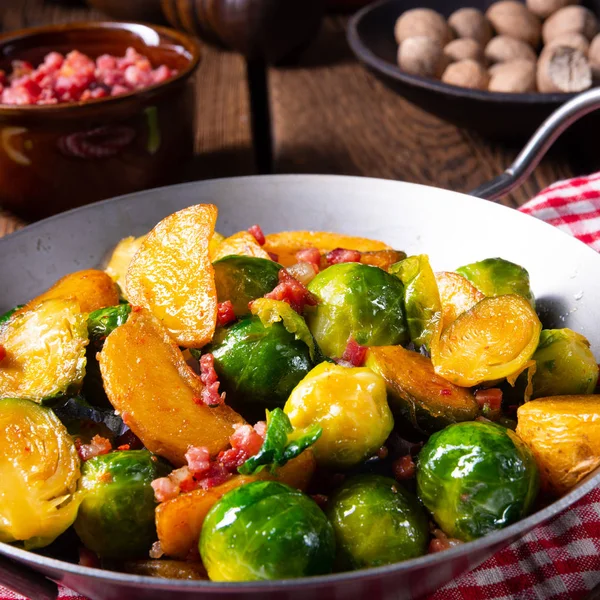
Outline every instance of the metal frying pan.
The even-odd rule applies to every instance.
[[[192,183],[143,192],[79,208],[35,224],[0,240],[0,282],[0,307],[2,311],[36,295],[66,273],[99,265],[121,237],[144,234],[163,217],[190,204],[209,202],[219,205],[219,231],[228,234],[259,222],[267,232],[289,229],[329,230],[381,239],[410,253],[429,253],[434,270],[454,269],[459,265],[492,256],[502,256],[527,267],[545,326],[569,327],[589,337],[595,355],[600,358],[600,254],[547,224],[506,207],[466,195],[430,187],[399,182],[353,177],[295,175],[237,178]],[[600,483],[600,472],[594,473],[576,489],[543,510],[499,532],[440,553],[374,569],[298,580],[233,584],[197,581],[171,581],[85,568],[0,543],[0,582],[37,600],[56,598],[55,580],[95,600],[142,599],[197,599],[222,598],[259,599],[343,598],[347,600],[367,598],[416,598],[435,590],[460,573],[481,563],[495,552],[568,507]],[[554,139],[578,117],[600,106],[600,90],[590,91],[568,103],[547,121],[508,171],[473,194],[495,199],[521,182],[532,170]]]

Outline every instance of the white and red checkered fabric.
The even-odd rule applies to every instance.
[[[600,489],[595,489],[571,508],[498,553],[474,570],[458,578],[434,594],[427,600],[582,600],[600,581]],[[600,252],[600,172],[590,176],[559,182],[549,187],[521,208],[522,212],[543,220],[576,237]],[[87,600],[81,596],[62,588],[58,600]],[[20,596],[0,587],[0,600],[23,600]]]

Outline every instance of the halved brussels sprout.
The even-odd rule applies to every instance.
[[[85,546],[102,557],[113,558],[140,558],[148,555],[151,545],[156,539],[156,530],[154,518],[156,503],[151,483],[155,479],[168,474],[170,470],[168,464],[146,450],[114,451],[108,454],[94,457],[84,463],[79,488],[83,497],[74,526],[79,537]]]
[[[372,347],[367,351],[366,366],[384,378],[387,384],[388,402],[398,421],[408,421],[411,426],[424,433],[432,433],[456,422],[474,420],[479,413],[479,406],[470,390],[456,385],[436,374],[430,359],[416,352],[408,351],[401,346]]]
[[[441,324],[442,312],[440,296],[436,280],[427,255],[419,255],[409,257],[390,268],[390,272],[398,277],[404,285],[405,293],[405,303],[406,319],[411,341],[417,346],[424,346],[429,349],[432,337],[438,334],[438,330]]]
[[[523,297],[535,308],[535,300],[530,285],[529,274],[525,268],[501,258],[490,258],[458,268],[456,272],[467,278],[479,290],[486,296],[495,296],[511,294],[517,294]]]
[[[442,308],[442,331],[460,316],[460,315],[469,310],[486,296],[476,288],[463,276],[453,272],[440,272],[435,274],[439,292]]]
[[[26,309],[13,316],[6,326],[0,332],[0,344],[6,349],[6,356],[0,364],[0,398],[23,398],[41,402],[79,389],[85,373],[85,349],[88,343],[87,329],[85,316],[81,314],[79,304],[72,300],[51,299],[40,303],[36,308]]]
[[[328,357],[342,357],[350,336],[362,346],[393,345],[409,341],[404,304],[404,286],[400,280],[379,268],[359,263],[344,263],[331,266],[320,273],[310,282],[308,289],[318,298],[318,305],[307,310],[307,323],[318,345]]]
[[[80,463],[75,445],[65,428],[51,410],[27,400],[15,399],[0,400],[0,428],[3,433],[0,443],[0,542],[21,542],[27,549],[44,547],[49,544],[72,524],[76,516],[80,500],[76,493],[77,482],[80,476]]]
[[[596,388],[599,370],[594,356],[591,351],[589,342],[584,336],[569,329],[544,330],[541,332],[539,344],[533,356],[536,363],[536,369],[533,379],[533,390],[532,397],[536,398],[548,396],[592,394]]]
[[[114,249],[105,271],[119,286],[122,293],[125,291],[125,283],[127,270],[134,256],[144,242],[146,235],[138,237],[129,236],[120,241]]]
[[[345,468],[355,466],[375,453],[383,444],[393,429],[394,421],[387,402],[385,381],[368,368],[348,368],[329,363],[322,363],[310,371],[291,393],[284,409],[294,428],[300,429],[316,424],[322,427],[323,433],[312,448],[319,464]]]
[[[521,369],[531,358],[537,347],[542,326],[538,317],[529,302],[519,295],[512,294],[485,298],[447,327],[439,338],[433,338],[431,356],[435,371],[439,375],[460,386],[469,387],[488,381],[493,381],[507,377]]]
[[[243,415],[262,417],[264,413],[264,408],[274,408],[283,406],[291,391],[313,366],[308,346],[286,330],[283,324],[278,322],[265,326],[257,316],[244,319],[220,332],[207,350],[213,354],[215,370],[227,395],[227,402],[238,409]]]
[[[250,311],[248,305],[251,301],[262,297],[276,287],[278,283],[278,274],[282,267],[278,263],[262,258],[243,256],[227,256],[213,263],[218,302],[231,301],[237,317],[246,316]]]
[[[225,494],[209,512],[203,525],[199,547],[201,556],[211,581],[244,581],[282,579],[324,574],[331,572],[335,549],[334,533],[331,525],[324,514],[314,501],[300,492],[281,483],[260,481],[245,485]]]
[[[347,480],[328,501],[327,514],[335,531],[339,567],[344,570],[367,568],[389,564],[420,556],[426,553],[429,540],[429,530],[428,519],[416,497],[405,489],[393,479],[376,475],[360,475]]]
[[[115,329],[119,326],[125,323],[131,311],[131,306],[128,304],[120,304],[118,305],[100,309],[89,314],[87,322],[88,333],[90,341],[100,348],[101,348],[107,336]]]
[[[448,536],[468,541],[481,537],[521,519],[528,513],[537,495],[539,479],[537,467],[532,453],[516,434],[510,430],[492,423],[469,422],[454,424],[431,436],[419,454],[417,465],[417,491],[421,500],[441,528]]]

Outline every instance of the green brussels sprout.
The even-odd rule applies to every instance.
[[[237,488],[224,495],[209,511],[203,525],[199,545],[202,560],[211,580],[218,581],[243,581],[283,579],[325,574],[331,571],[335,553],[335,541],[332,525],[314,501],[294,488],[277,482],[258,481]]]
[[[313,365],[307,345],[288,332],[283,324],[278,322],[265,326],[257,316],[244,319],[221,331],[207,350],[213,354],[215,369],[226,392],[228,403],[246,416],[255,416],[258,409],[261,417],[265,408],[282,407],[296,384],[309,372]]]
[[[455,269],[456,271],[467,279],[486,296],[496,296],[510,294],[517,294],[525,298],[535,309],[535,299],[531,289],[529,275],[526,269],[516,264],[500,258],[490,258]]]
[[[104,308],[94,311],[88,315],[87,325],[89,338],[92,343],[100,349],[108,335],[115,329],[126,322],[131,310],[131,306],[127,303],[123,303],[115,306]]]
[[[411,340],[416,346],[424,346],[429,350],[431,339],[436,333],[440,323],[442,314],[442,307],[437,283],[427,255],[418,255],[409,257],[390,267],[389,272],[397,276],[404,283],[405,293],[405,307],[407,324]]]
[[[247,315],[250,311],[248,305],[251,301],[262,297],[276,287],[278,283],[278,273],[283,267],[277,263],[264,258],[234,255],[222,258],[213,263],[218,301],[223,302],[228,300],[232,302],[235,314],[239,317]]]
[[[351,336],[362,346],[394,345],[407,342],[409,338],[404,307],[404,287],[400,279],[379,268],[359,263],[344,263],[331,266],[320,273],[310,282],[308,288],[317,298],[319,303],[316,307],[308,308],[306,315],[308,325],[318,345],[328,357],[341,357]]]
[[[417,467],[417,492],[421,500],[438,524],[447,535],[466,541],[475,539],[502,528],[523,518],[531,508],[537,494],[539,482],[538,470],[532,453],[522,441],[510,430],[492,423],[474,422],[465,422],[452,425],[430,437],[418,456]]]
[[[0,329],[7,324],[7,323],[10,319],[18,310],[24,306],[25,305],[19,305],[1,315],[0,316]]]
[[[532,381],[533,387],[532,398],[561,395],[579,395],[592,394],[596,387],[599,371],[595,358],[591,351],[589,342],[584,336],[565,327],[564,329],[542,330],[539,344],[532,358],[536,361],[536,370]]]
[[[327,513],[335,531],[339,568],[346,570],[379,566],[401,561],[420,556],[426,553],[429,540],[429,530],[428,519],[416,497],[393,479],[377,475],[359,475],[348,480],[329,500]]]
[[[317,463],[333,467],[348,468],[357,465],[374,454],[382,446],[393,429],[394,420],[387,402],[386,385],[384,379],[367,368],[349,368],[325,362],[315,367],[294,389],[286,402],[284,410],[294,428],[301,429],[317,424],[324,430],[313,447]]]
[[[73,527],[85,546],[102,557],[123,559],[136,558],[147,556],[152,544],[157,538],[155,523],[155,511],[156,503],[151,483],[154,479],[167,475],[170,470],[166,463],[146,450],[118,451],[92,458],[84,463],[79,488],[84,497]]]

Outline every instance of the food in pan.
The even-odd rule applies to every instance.
[[[565,493],[600,464],[597,395],[598,366],[584,335],[568,329],[542,329],[527,269],[501,258],[479,258],[452,271],[435,272],[435,256],[405,254],[378,241],[323,232],[282,232],[265,235],[257,225],[226,238],[215,232],[217,208],[198,204],[166,217],[146,237],[125,239],[116,247],[105,271],[90,269],[65,276],[47,291],[0,317],[0,422],[6,434],[0,442],[0,540],[32,549],[48,546],[69,529],[77,535],[88,564],[135,573],[229,581],[291,578],[385,565],[453,547],[515,523],[551,497]]]

